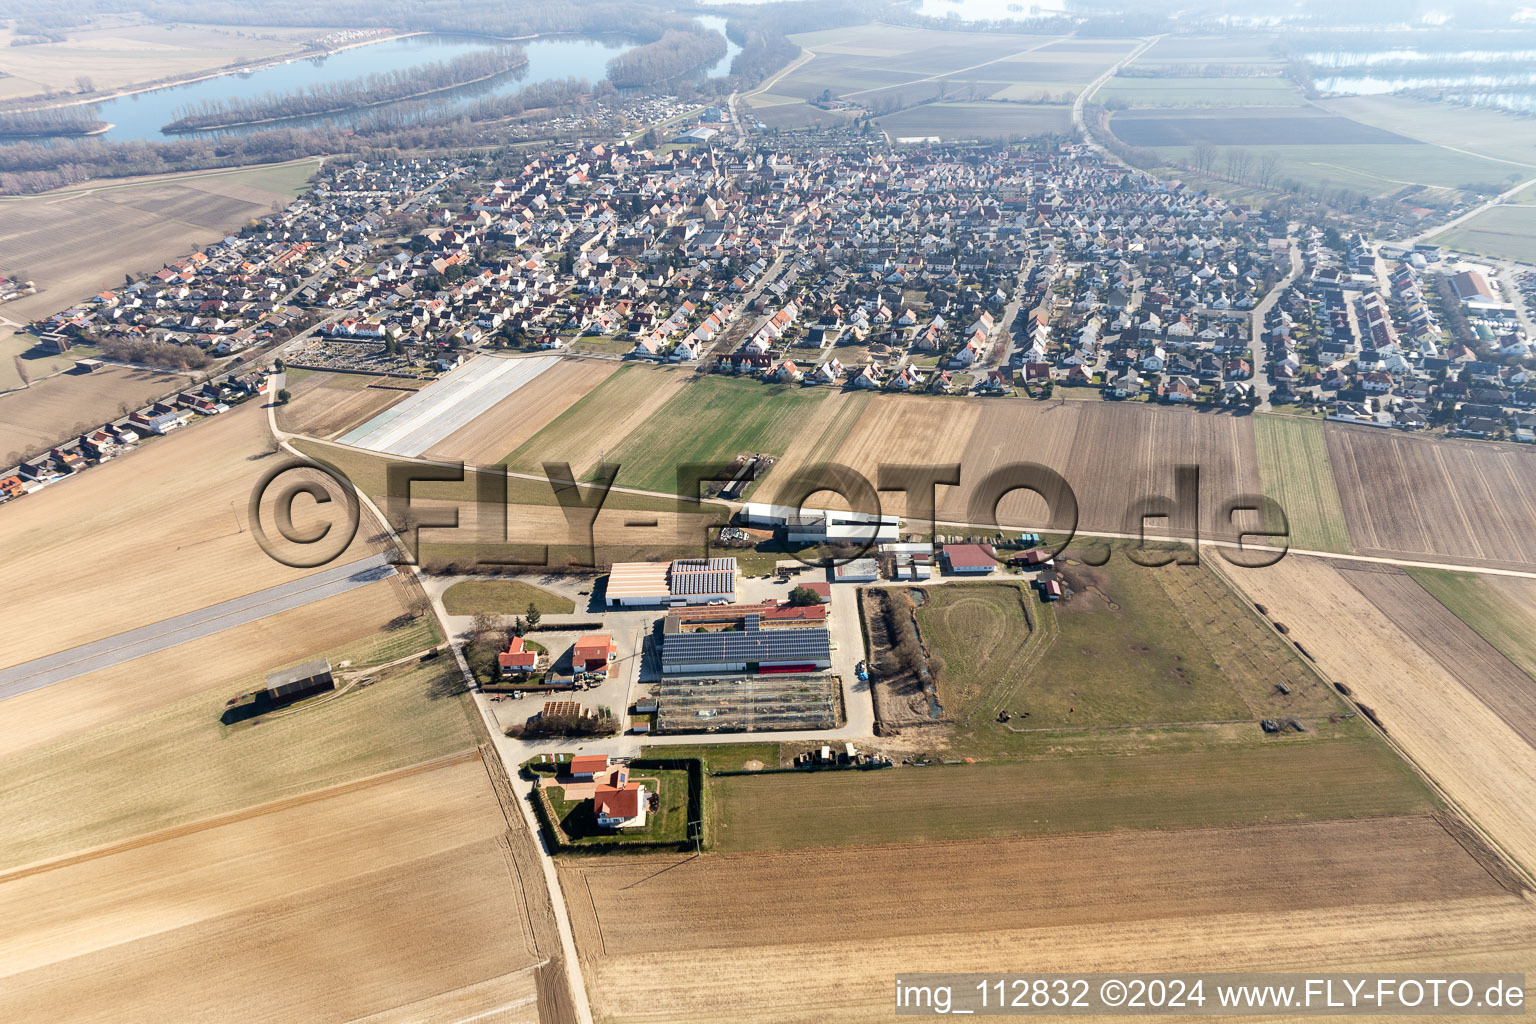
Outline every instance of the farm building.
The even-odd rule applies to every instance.
[[[834,580],[839,583],[854,583],[873,582],[879,580],[879,569],[878,562],[872,558],[859,558],[835,567],[834,572]]]
[[[757,605],[715,605],[674,610],[668,614],[664,632],[695,632],[699,630],[740,629],[748,615],[757,615],[762,629],[780,628],[786,626],[820,625],[826,621],[827,608],[824,604],[796,606],[772,600]]]
[[[880,556],[888,561],[891,570],[890,574],[893,579],[928,579],[932,576],[933,546],[927,543],[892,543],[880,545]]]
[[[609,607],[637,607],[700,604],[735,601],[736,561],[733,557],[704,559],[681,559],[668,563],[614,563],[608,578],[606,600]]]
[[[317,659],[295,667],[270,673],[266,679],[266,692],[273,701],[293,700],[309,694],[333,689],[335,684],[330,663],[325,659]]]
[[[573,647],[572,656],[572,666],[575,671],[604,671],[616,657],[617,646],[611,634],[591,634],[578,639]]]
[[[568,764],[568,771],[570,776],[577,779],[588,780],[599,774],[607,773],[608,767],[608,757],[604,755],[575,755]]]
[[[969,544],[954,544],[945,546],[942,553],[946,569],[950,574],[965,575],[988,575],[996,569],[997,563],[992,549],[989,545]]]
[[[738,517],[743,524],[762,528],[783,529],[786,540],[792,543],[809,544],[832,542],[861,543],[893,541],[899,538],[900,517],[865,513],[807,509],[763,503],[747,503]]]
[[[1466,271],[1453,275],[1449,280],[1458,299],[1465,303],[1479,301],[1487,303],[1496,302],[1497,298],[1488,282],[1481,272],[1474,271]]]
[[[824,581],[797,581],[793,589],[804,589],[813,593],[825,604],[831,601],[831,585]]]
[[[830,667],[830,637],[826,627],[789,626],[765,627],[761,615],[754,611],[746,611],[732,624],[736,628],[697,626],[685,628],[680,615],[669,615],[664,625],[661,656],[663,674],[670,675],[812,672]]]

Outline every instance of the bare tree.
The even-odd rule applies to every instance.
[[[1193,160],[1196,171],[1203,174],[1209,173],[1215,164],[1216,156],[1216,146],[1206,141],[1202,140],[1195,143],[1193,154]]]
[[[1276,178],[1281,163],[1280,154],[1276,151],[1272,150],[1265,153],[1259,160],[1257,168],[1257,178],[1261,187],[1269,188]]]
[[[1228,177],[1239,183],[1246,183],[1249,171],[1252,164],[1252,155],[1248,150],[1241,148],[1229,148],[1226,152],[1226,165]]]
[[[75,80],[75,84],[79,93],[90,93],[94,91],[94,83],[92,77],[88,75],[79,75]]]

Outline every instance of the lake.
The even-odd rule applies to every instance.
[[[250,99],[270,93],[285,94],[320,84],[342,82],[378,72],[411,68],[451,59],[496,45],[482,38],[430,34],[406,37],[359,46],[328,55],[304,58],[243,73],[222,75],[196,82],[138,93],[94,104],[96,116],[114,127],[99,137],[112,141],[170,139],[187,135],[166,135],[160,128],[175,119],[180,108],[207,100]],[[541,38],[518,43],[527,52],[529,63],[518,71],[435,95],[432,102],[464,105],[484,97],[509,94],[532,84],[573,77],[596,82],[606,78],[606,62],[638,44],[623,39]],[[277,122],[276,126],[325,124],[346,126],[373,111],[386,110],[397,104],[388,104],[366,110]],[[718,63],[700,74],[707,77],[723,76],[740,47],[728,41],[727,55]],[[699,22],[723,32],[724,18],[700,17]]]

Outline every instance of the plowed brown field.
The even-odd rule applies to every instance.
[[[962,485],[940,493],[940,519],[955,522],[968,521],[971,496],[987,473],[1011,463],[1034,462],[1059,472],[1075,492],[1082,529],[1126,533],[1132,503],[1154,495],[1173,496],[1176,465],[1197,465],[1201,473],[1201,529],[1206,536],[1231,537],[1236,531],[1218,521],[1221,502],[1237,494],[1260,490],[1251,421],[1246,418],[1151,406],[1073,401],[958,400],[877,394],[837,453],[837,460],[860,471],[873,482],[881,462],[961,463]],[[1027,492],[1015,492],[1001,502],[996,513],[1003,526],[1047,526],[1046,503]],[[881,494],[889,510],[901,511],[902,496]],[[1166,535],[1171,527],[1153,520],[1147,532]]]
[[[1344,568],[1343,577],[1407,634],[1438,659],[1456,679],[1535,749],[1536,745],[1536,682],[1439,602],[1408,574],[1387,566]]]
[[[106,855],[0,882],[0,913],[8,923],[0,942],[0,1017],[9,1020],[185,1020],[226,1018],[234,1006],[243,1021],[347,1020],[423,1002],[408,1020],[457,1020],[454,993],[469,987],[480,1009],[525,1007],[533,1001],[532,967],[538,962],[523,900],[501,838],[508,824],[478,756],[419,772],[407,770],[375,785],[344,787],[323,799],[293,801],[207,829],[180,831]]]
[[[1424,559],[1434,556],[1468,560],[1489,565],[1530,569],[1536,560],[1536,453],[1514,445],[1408,436],[1395,431],[1328,423],[1325,428],[1330,457],[1354,547],[1358,553]]]
[[[1275,621],[1285,624],[1290,639],[1300,645],[1330,679],[1345,684],[1359,702],[1372,708],[1392,739],[1526,870],[1536,868],[1536,823],[1528,809],[1536,804],[1536,759],[1526,741],[1455,678],[1441,660],[1441,653],[1421,646],[1421,639],[1404,631],[1353,586],[1335,562],[1292,555],[1270,568],[1246,570],[1223,566],[1222,570]]]
[[[1252,424],[1247,418],[1143,405],[1074,402],[1042,403],[1001,401],[989,402],[960,457],[969,486],[961,487],[965,500],[952,495],[941,509],[941,518],[965,522],[970,490],[985,474],[1010,462],[1034,462],[1060,473],[1076,494],[1082,529],[1110,532],[1135,532],[1137,525],[1130,513],[1136,503],[1155,496],[1174,496],[1176,466],[1191,465],[1200,468],[1200,529],[1206,537],[1232,538],[1237,531],[1218,516],[1222,502],[1237,495],[1260,491]],[[1021,493],[1004,500],[997,512],[1002,525],[1045,526],[1041,501]],[[1171,523],[1152,521],[1147,526],[1148,534],[1179,533]]]
[[[278,428],[288,432],[326,438],[334,438],[412,395],[418,382],[397,378],[316,372],[292,384],[290,401],[277,409]]]
[[[6,506],[0,520],[0,545],[7,567],[6,614],[0,622],[0,664],[15,664],[305,576],[315,570],[290,568],[270,558],[256,543],[247,520],[250,495],[264,473],[288,457],[270,454],[266,412],[256,400],[163,438],[147,441],[141,449]],[[365,526],[335,564],[363,558],[372,551]]]
[[[463,461],[474,464],[491,464],[503,458],[572,406],[614,372],[617,365],[610,361],[565,358],[433,447],[426,457]]]
[[[888,1012],[891,979],[902,970],[1149,970],[1198,965],[1201,970],[1396,964],[1476,950],[1475,962],[1522,970],[1535,959],[1536,917],[1529,906],[1503,888],[1430,816],[1367,821],[960,843],[770,854],[577,860],[561,863],[560,875],[598,1014],[613,1021],[639,1020],[666,1006],[669,1020],[752,1021],[808,1020],[803,1008],[814,1005],[818,1021],[865,1021]]]

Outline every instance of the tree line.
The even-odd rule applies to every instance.
[[[85,135],[107,128],[107,123],[96,116],[96,108],[87,106],[76,106],[26,111],[0,112],[0,138],[48,137],[74,135]]]
[[[526,51],[519,47],[501,47],[494,50],[466,54],[454,59],[378,73],[340,82],[318,83],[287,94],[270,93],[248,99],[209,99],[177,109],[177,118],[162,128],[165,132],[184,132],[333,113],[378,104],[389,103],[425,93],[449,89],[520,68],[528,63]]]
[[[717,32],[710,30],[681,31],[668,29],[658,40],[632,49],[610,60],[607,65],[607,79],[618,88],[639,88],[659,84],[711,65],[719,61],[727,51],[726,39]]]

